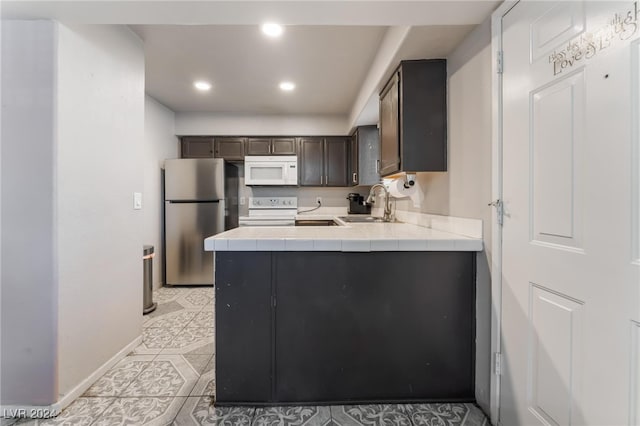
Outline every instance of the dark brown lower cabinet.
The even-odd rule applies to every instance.
[[[398,401],[474,401],[475,325],[475,252],[382,252],[360,253],[321,252],[217,252],[216,257],[216,361],[217,399],[219,403],[344,403]],[[266,311],[270,304],[271,317]],[[265,339],[270,339],[269,350]]]

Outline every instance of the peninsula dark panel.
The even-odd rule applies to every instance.
[[[216,336],[216,399],[221,402],[228,401],[263,402],[271,400],[272,386],[272,310],[271,267],[272,257],[270,252],[216,252],[215,256]]]
[[[276,268],[277,285],[276,348],[276,400],[290,402],[345,401],[442,400],[474,400],[474,357],[475,311],[473,253],[451,252],[391,252],[379,253],[301,252],[284,252],[277,255]]]
[[[474,401],[475,319],[475,252],[382,252],[360,253],[326,252],[216,252],[216,360],[217,399],[219,403],[342,403],[396,401]]]

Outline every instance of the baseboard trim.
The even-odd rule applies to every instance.
[[[7,405],[0,406],[0,418],[13,418],[18,417],[37,418],[41,419],[55,417],[65,408],[84,393],[88,389],[111,368],[137,347],[142,341],[142,336],[139,336],[126,346],[66,394],[60,395],[60,399],[56,403],[45,406],[17,405]]]
[[[131,342],[95,371],[65,395],[61,395],[58,403],[63,410],[87,390],[101,377],[110,369],[138,346],[142,343],[142,336],[139,336]]]

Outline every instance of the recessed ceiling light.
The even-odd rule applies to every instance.
[[[294,83],[286,81],[279,83],[279,85],[280,89],[284,91],[292,91],[294,90],[296,86]]]
[[[202,91],[206,91],[210,90],[212,86],[209,82],[203,81],[198,81],[194,82],[194,87],[199,90]]]
[[[281,36],[284,30],[284,28],[280,25],[276,23],[264,23],[261,28],[263,33],[268,36],[274,38]]]

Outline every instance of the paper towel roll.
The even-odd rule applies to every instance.
[[[395,198],[403,198],[407,197],[411,198],[414,207],[419,208],[424,198],[422,190],[418,182],[416,180],[414,185],[407,188],[404,187],[405,179],[403,178],[388,180],[385,184],[387,187],[391,196]]]

